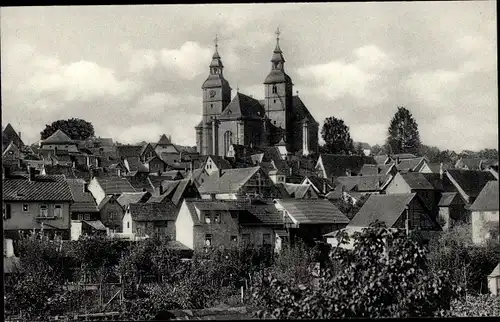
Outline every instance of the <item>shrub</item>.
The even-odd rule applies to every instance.
[[[500,297],[491,295],[481,295],[477,296],[468,296],[464,299],[452,301],[450,310],[448,315],[455,317],[467,317],[490,316],[500,316]]]
[[[334,272],[330,267],[324,270],[317,286],[311,285],[298,285],[287,280],[280,280],[271,273],[264,273],[255,281],[252,292],[254,303],[264,307],[259,313],[260,317],[285,318],[318,318],[325,319],[343,317],[406,317],[438,315],[448,309],[454,290],[445,272],[431,272],[427,267],[425,257],[426,251],[419,243],[401,233],[381,227],[371,227],[355,235],[353,251],[337,251],[332,259],[339,262],[341,270]]]

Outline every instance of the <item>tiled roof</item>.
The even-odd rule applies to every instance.
[[[378,155],[373,157],[376,163],[380,165],[385,164],[385,162],[388,160],[388,156],[386,155]]]
[[[492,166],[498,166],[498,160],[484,159],[483,159],[480,165],[480,170],[486,170]]]
[[[422,174],[426,179],[433,187],[436,190],[447,192],[456,192],[457,190],[456,188],[446,175],[444,173],[442,179],[440,174],[438,173],[422,173]]]
[[[419,166],[423,161],[424,163],[424,159],[425,158],[421,157],[419,158],[405,159],[401,160],[401,158],[399,164],[396,164],[396,168],[401,171],[416,171]]]
[[[3,201],[72,201],[73,199],[69,185],[63,176],[39,176],[41,175],[35,177],[34,181],[30,181],[26,179],[3,179]]]
[[[10,123],[5,127],[5,128],[2,133],[2,141],[4,145],[8,145],[11,142],[15,142],[13,143],[17,146],[23,146],[24,144],[18,134],[14,129]]]
[[[445,207],[450,206],[454,201],[456,197],[457,199],[458,193],[456,192],[445,192],[441,194],[441,197],[438,204],[439,207]]]
[[[257,171],[259,171],[260,167],[252,167],[248,168],[244,168],[230,169],[221,170],[222,173],[220,177],[218,172],[213,173],[209,176],[206,177],[204,182],[199,188],[199,193],[234,193],[238,191]]]
[[[75,202],[71,206],[71,212],[96,212],[98,211],[96,202],[90,192],[84,190],[85,184],[85,180],[81,179],[66,179],[70,188]]]
[[[384,185],[392,176],[390,175],[376,175],[372,176],[342,176],[337,178],[336,182],[344,186],[345,191],[349,191],[354,190],[361,192],[376,191],[380,191]]]
[[[309,189],[313,189],[310,185],[304,184],[306,185],[301,184],[285,183],[285,187],[289,195],[299,199],[304,198],[304,197]]]
[[[415,192],[410,194],[400,194],[378,195],[371,195],[362,207],[347,226],[347,228],[356,227],[367,227],[376,220],[381,222],[385,222],[386,226],[389,228],[393,226],[411,201],[416,196]]]
[[[316,121],[303,102],[298,95],[294,95],[296,96],[292,96],[292,108],[294,112],[296,119],[301,121],[305,119],[306,117],[309,121],[317,123],[316,122]]]
[[[141,153],[142,147],[141,145],[120,145],[116,147],[117,150],[117,154],[122,158],[135,157],[140,157]]]
[[[324,199],[281,199],[276,201],[294,218],[301,224],[341,224],[348,223],[349,219],[336,207],[329,201]]]
[[[124,178],[113,178],[109,177],[111,178],[96,178],[98,182],[104,191],[106,195],[113,194],[120,194],[126,192],[136,192],[136,191],[132,185]]]
[[[140,157],[126,157],[124,160],[124,164],[128,164],[129,168],[129,171],[136,171],[140,173],[149,173],[149,170],[147,166],[141,162]]]
[[[490,172],[486,171],[465,170],[451,169],[447,171],[448,175],[455,180],[455,181],[460,187],[469,197],[474,198],[478,196],[481,191],[488,181],[494,181],[497,179]]]
[[[117,200],[124,210],[129,204],[134,203],[142,203],[146,201],[152,195],[148,192],[135,192],[129,193],[131,192],[125,192],[127,193],[122,193],[118,198]]]
[[[405,181],[410,187],[411,189],[426,190],[434,190],[434,186],[430,184],[422,173],[414,172],[409,172],[411,173],[401,174],[401,175]]]
[[[150,177],[149,175],[141,174],[136,173],[135,175],[131,176],[127,176],[126,179],[136,192],[140,192],[147,191],[151,193],[155,192],[154,191],[154,187],[151,181],[150,182]]]
[[[131,203],[130,206],[130,211],[133,221],[172,221],[176,220],[178,211],[175,206],[171,203]]]
[[[164,194],[156,196],[157,195],[153,195],[145,202],[148,203],[159,203],[164,202],[169,200],[168,196],[165,192]]]
[[[362,149],[371,149],[371,147],[368,143],[364,142],[354,142],[354,146],[357,147],[359,145],[361,145]]]
[[[221,119],[228,119],[244,117],[251,118],[259,118],[263,116],[265,111],[259,101],[253,98],[238,92],[232,100],[224,110],[220,116]]]
[[[161,152],[160,151],[159,156],[167,165],[172,166],[179,164],[180,160],[180,155],[177,153]]]
[[[178,184],[174,194],[172,197],[172,201],[174,205],[178,205],[185,191],[189,184],[189,180],[187,179],[182,179],[184,180],[180,180],[179,184]]]
[[[350,155],[321,154],[320,158],[321,158],[328,178],[334,177],[345,176],[346,174],[346,170],[350,170],[355,175],[359,173],[361,169],[364,164],[375,164],[375,160],[371,157]]]
[[[399,159],[401,160],[406,159],[410,159],[417,158],[417,156],[413,154],[407,153],[400,153],[402,154],[397,154],[391,155],[392,159],[400,158]]]
[[[497,211],[500,209],[499,204],[499,181],[488,181],[470,208],[471,211]]]
[[[112,195],[106,195],[103,200],[102,199],[98,206],[98,210],[101,210],[104,206],[105,205],[111,200],[109,199],[115,198],[115,199],[117,198]]]
[[[67,178],[76,178],[75,174],[73,170],[72,166],[60,165],[46,165],[44,166],[46,175],[63,175]]]
[[[87,220],[82,221],[96,230],[106,231],[107,229],[105,225],[99,220],[91,220],[93,221]]]
[[[75,143],[68,135],[59,129],[46,139],[41,142],[44,144],[50,144],[57,143],[55,144],[71,143]]]
[[[330,180],[316,176],[307,176],[308,180],[320,191],[324,193],[325,193],[324,188],[325,184],[327,192],[331,190],[335,188],[334,187]]]
[[[149,179],[151,182],[151,183],[155,188],[160,186],[163,182],[168,181],[177,181],[179,180],[174,180],[172,176],[165,176],[163,175],[159,176],[151,175],[150,174]],[[173,170],[176,171],[177,173],[177,170]]]
[[[431,169],[432,173],[438,174],[440,173],[441,163],[428,163],[429,168]],[[451,164],[443,163],[443,171],[445,171],[453,167],[450,165]]]
[[[165,134],[162,134],[158,142],[157,141],[157,145],[170,145],[172,144],[170,140],[169,140]]]
[[[361,169],[358,175],[363,176],[377,175],[381,175],[388,174],[390,170],[393,166],[393,164],[376,164],[378,165],[372,164],[364,164]]]
[[[231,169],[232,167],[230,162],[221,156],[209,155],[207,158],[209,157],[216,166],[220,169]]]
[[[489,277],[500,277],[500,263],[499,263],[488,276]]]
[[[482,159],[478,158],[461,158],[459,161],[459,163],[461,163],[466,166],[469,170],[481,170],[480,167],[480,166]]]
[[[240,203],[241,209],[239,212],[239,223],[242,225],[256,224],[261,225],[283,225],[283,220],[282,215],[277,211],[276,207],[272,204],[262,204]]]

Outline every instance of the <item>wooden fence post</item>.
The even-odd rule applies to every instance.
[[[244,295],[243,286],[241,286],[241,303],[243,303]]]

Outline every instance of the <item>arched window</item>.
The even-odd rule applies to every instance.
[[[227,155],[228,150],[229,152],[229,147],[232,145],[233,141],[232,142],[233,136],[233,135],[231,131],[226,131],[224,134],[223,140],[224,144],[224,155]]]
[[[273,94],[277,93],[277,87],[278,86],[274,85],[272,87],[272,92]]]

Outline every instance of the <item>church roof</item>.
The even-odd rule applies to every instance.
[[[315,123],[317,123],[316,121],[303,102],[298,95],[292,97],[292,102],[293,110],[298,120],[303,120],[306,118]]]
[[[49,137],[43,141],[44,144],[57,143],[74,143],[74,142],[69,136],[59,129]]]
[[[208,77],[205,81],[202,86],[203,89],[207,88],[226,87],[230,89],[229,82],[221,75],[223,74],[212,74],[208,76]]]
[[[264,114],[264,110],[262,106],[259,101],[253,98],[241,93],[237,93],[233,99],[224,110],[222,114],[221,113],[221,118],[227,118],[254,117],[261,118]]]
[[[218,67],[222,68],[224,67],[222,63],[221,58],[217,50],[218,49],[216,49],[212,57],[212,61],[211,62],[210,67]]]
[[[291,78],[282,70],[278,70],[274,69],[269,73],[264,82],[264,84],[281,83],[285,82],[290,83],[292,82]]]

